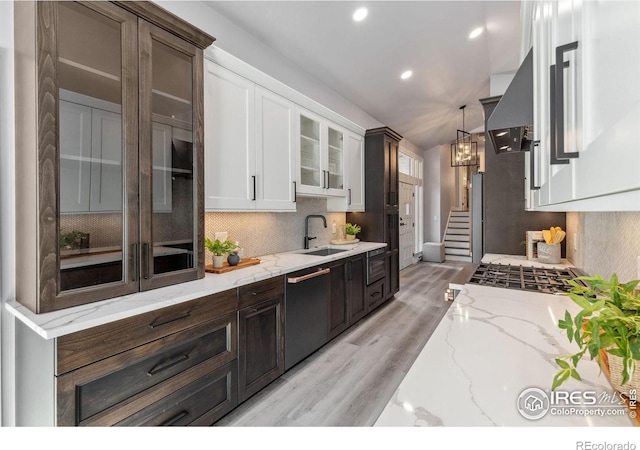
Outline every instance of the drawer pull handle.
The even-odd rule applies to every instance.
[[[148,371],[148,375],[151,376],[155,375],[180,363],[189,359],[189,354],[183,354],[176,357],[171,358],[158,364]]]
[[[190,317],[190,311],[179,316],[161,321],[155,321],[148,325],[149,328],[153,329],[173,322],[186,318]]]
[[[307,280],[313,278],[326,274],[330,272],[330,268],[326,268],[324,269],[320,269],[317,271],[303,276],[287,278],[287,283],[292,284],[299,283]]]
[[[183,410],[171,418],[159,425],[162,426],[171,426],[178,422],[178,421],[182,419],[190,414],[187,410]]]
[[[259,291],[252,291],[251,294],[253,296],[255,296],[266,293],[275,289],[275,287],[270,287],[270,288]]]
[[[371,294],[370,293],[370,297],[376,297],[382,294],[381,293],[380,291],[379,291],[377,291],[375,292]]]

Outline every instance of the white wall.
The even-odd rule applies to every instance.
[[[13,316],[6,313],[4,303],[15,296],[15,177],[14,170],[15,162],[13,70],[13,2],[0,1],[0,169],[0,354],[0,399],[2,406],[0,413],[0,420],[3,426],[12,426],[15,422],[15,377],[14,370],[15,360],[14,341],[15,324]]]
[[[199,1],[156,1],[156,3],[169,11],[193,24],[217,39],[213,45],[218,47],[339,114],[366,129],[384,126],[383,124],[363,111],[281,54],[266,46],[259,40],[210,7]]]
[[[424,196],[424,242],[440,242],[440,147],[439,145],[424,152],[424,172],[423,176]]]

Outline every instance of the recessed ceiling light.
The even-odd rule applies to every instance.
[[[364,7],[361,7],[354,12],[352,17],[354,21],[359,22],[363,20],[367,17],[368,13],[368,9]]]
[[[412,76],[412,72],[411,70],[407,70],[401,74],[401,79],[405,80],[411,77]]]
[[[495,135],[498,137],[501,137],[507,134],[507,133],[508,132],[504,131],[502,132],[501,132]]]
[[[469,39],[474,39],[481,35],[483,31],[483,27],[479,27],[475,29],[469,34]]]

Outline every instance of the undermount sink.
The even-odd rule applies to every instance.
[[[347,251],[346,249],[324,248],[323,249],[319,249],[314,251],[306,252],[304,252],[304,254],[309,255],[324,256],[328,256],[330,255]]]

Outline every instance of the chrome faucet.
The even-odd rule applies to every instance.
[[[323,215],[307,215],[305,219],[305,226],[304,245],[304,249],[309,249],[309,241],[317,238],[315,237],[309,237],[308,227],[309,219],[312,218],[318,218],[322,219],[324,226],[324,228],[327,228],[327,224],[326,219]]]

